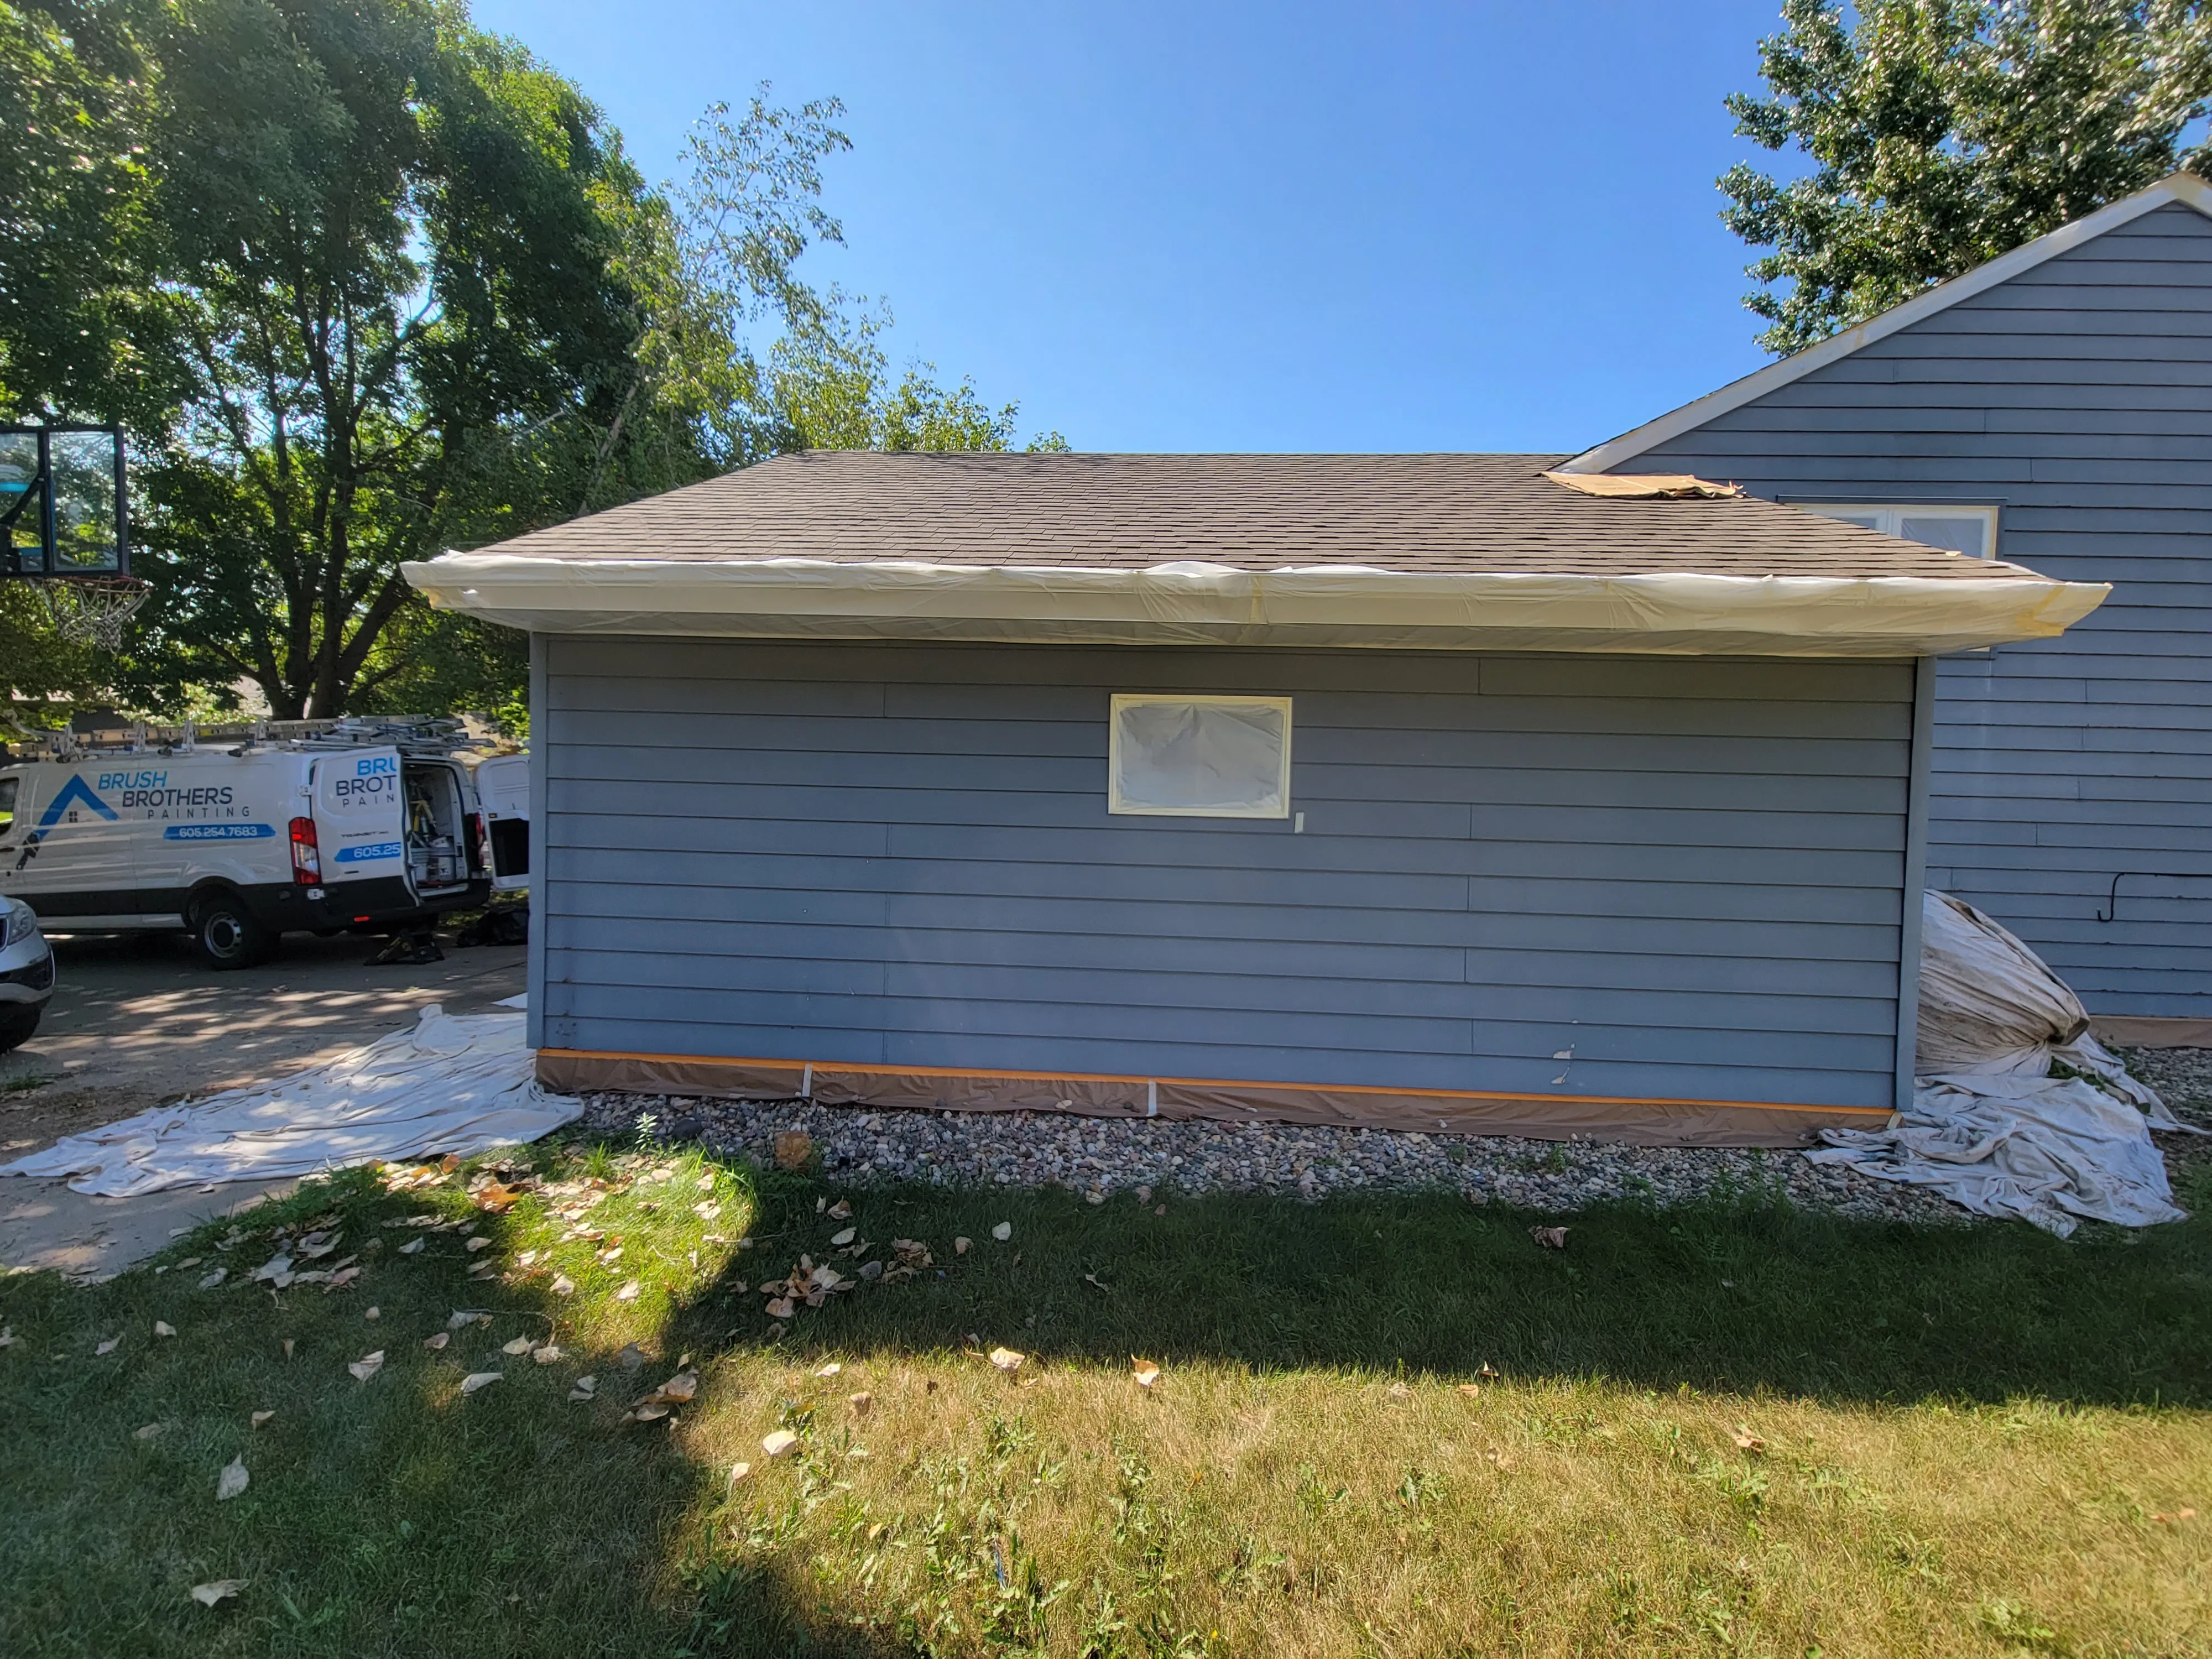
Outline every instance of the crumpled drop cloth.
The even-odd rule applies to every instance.
[[[1876,1178],[1932,1188],[1977,1214],[2019,1217],[2064,1237],[2086,1217],[2136,1226],[2187,1218],[2173,1202],[2162,1158],[2148,1134],[2148,1124],[2182,1129],[2160,1098],[2088,1034],[2088,1016],[2076,997],[2024,943],[1987,916],[1949,895],[1930,891],[1925,894],[1913,1105],[1885,1130],[1822,1130],[1823,1146],[1805,1154],[1811,1162],[1846,1164]]]
[[[187,1184],[296,1176],[378,1159],[475,1152],[535,1140],[580,1116],[581,1101],[549,1092],[538,1085],[520,1012],[451,1017],[435,1005],[424,1008],[416,1024],[274,1085],[230,1091],[201,1101],[158,1108],[54,1145],[0,1168],[0,1174],[67,1178],[72,1190],[96,1196],[129,1196]]]

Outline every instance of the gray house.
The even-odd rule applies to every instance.
[[[1574,472],[1689,471],[1907,538],[2113,588],[2112,601],[2066,635],[1945,657],[1938,669],[1928,879],[1993,915],[2035,947],[2100,1015],[2203,1018],[2212,1013],[2212,188],[2185,174],[2095,214],[1564,464]]]
[[[1386,1124],[1692,1142],[1792,1145],[1819,1126],[1878,1123],[1909,1088],[1936,654],[2057,636],[2105,593],[1679,477],[1559,477],[1543,457],[800,455],[407,571],[433,600],[532,632],[532,1040],[547,1083],[927,1106]]]

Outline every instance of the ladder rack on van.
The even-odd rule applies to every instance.
[[[56,732],[46,735],[51,758],[65,760],[100,753],[190,752],[198,748],[249,748],[266,745],[298,750],[337,751],[362,747],[395,747],[409,757],[447,757],[465,750],[486,746],[489,740],[471,736],[464,721],[455,718],[425,716],[349,716],[337,719],[237,721],[204,725],[190,721],[171,724],[145,722],[86,732]]]

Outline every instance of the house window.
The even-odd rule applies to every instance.
[[[1288,697],[1115,695],[1111,701],[1109,744],[1109,811],[1114,814],[1281,819],[1288,816],[1291,703]]]
[[[1932,547],[1976,557],[1989,557],[1994,555],[1998,509],[1993,507],[1951,507],[1931,504],[1854,505],[1803,502],[1806,510]]]

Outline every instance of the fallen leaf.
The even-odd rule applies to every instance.
[[[158,1338],[174,1338],[177,1334],[175,1328],[163,1321],[157,1320],[153,1322],[153,1334]]]
[[[165,1422],[156,1421],[147,1424],[134,1431],[134,1437],[143,1441],[150,1440],[166,1431],[169,1425]]]
[[[380,1350],[371,1352],[360,1360],[349,1363],[347,1369],[358,1380],[364,1382],[371,1379],[381,1368],[385,1360],[385,1352]]]
[[[1133,1376],[1138,1385],[1149,1389],[1156,1384],[1161,1374],[1158,1363],[1140,1358],[1133,1358]]]
[[[841,1248],[851,1244],[857,1236],[857,1227],[848,1226],[834,1235],[830,1242],[833,1248]]]
[[[813,1374],[817,1378],[824,1378],[836,1376],[842,1371],[842,1364],[833,1361],[826,1364],[817,1370]]]
[[[1106,1200],[1107,1195],[1103,1189],[1093,1188],[1085,1193],[1086,1202],[1093,1206],[1103,1206]]]
[[[217,1502],[228,1501],[246,1492],[251,1479],[240,1456],[235,1458],[221,1470],[216,1492]]]
[[[642,1290],[641,1280],[632,1279],[626,1282],[615,1293],[614,1300],[623,1302],[635,1301]]]
[[[427,1247],[427,1239],[419,1237],[398,1247],[398,1254],[411,1255],[421,1253]]]
[[[1083,1275],[1084,1280],[1103,1293],[1110,1293],[1106,1286],[1091,1273],[1086,1273]]]
[[[276,1415],[275,1409],[255,1410],[250,1413],[251,1427],[257,1430],[264,1425]]]
[[[1763,1454],[1766,1449],[1766,1441],[1740,1423],[1734,1430],[1732,1437],[1737,1448],[1753,1455]]]
[[[489,1324],[491,1317],[489,1314],[479,1310],[464,1309],[453,1310],[449,1316],[447,1328],[450,1331],[458,1331],[472,1323]]]
[[[649,1422],[661,1419],[670,1416],[670,1408],[667,1405],[648,1399],[634,1407],[623,1414],[623,1422]]]
[[[503,1373],[494,1371],[471,1373],[464,1377],[461,1385],[461,1391],[465,1395],[471,1394],[502,1379]]]
[[[787,1320],[793,1316],[794,1310],[792,1299],[788,1296],[769,1299],[765,1304],[764,1310],[772,1320]]]
[[[721,1207],[720,1201],[700,1202],[693,1206],[694,1213],[704,1221],[712,1222],[718,1218]]]
[[[635,1371],[641,1368],[647,1356],[635,1341],[626,1345],[617,1356],[618,1362],[626,1371]]]
[[[94,1352],[96,1357],[103,1357],[114,1352],[119,1345],[121,1338],[109,1339],[96,1345]]]
[[[1166,1212],[1166,1206],[1164,1203],[1155,1206],[1153,1212],[1156,1217],[1164,1217]]]
[[[830,1206],[827,1212],[829,1217],[835,1219],[849,1219],[854,1212],[849,1200],[842,1198]]]
[[[1478,1376],[1486,1378],[1497,1378],[1501,1374],[1486,1362],[1479,1370]]]
[[[1463,1383],[1457,1386],[1455,1391],[1461,1395],[1468,1398],[1479,1398],[1480,1388],[1473,1383]]]
[[[478,1207],[488,1211],[502,1212],[510,1207],[523,1195],[526,1188],[495,1181],[471,1194]]]
[[[240,1579],[222,1579],[193,1586],[190,1592],[190,1598],[211,1609],[220,1602],[235,1595],[247,1587],[250,1581]]]
[[[576,1288],[574,1282],[567,1274],[559,1274],[551,1282],[550,1288],[556,1294],[565,1297],[572,1295]]]
[[[779,1169],[787,1172],[804,1170],[812,1155],[813,1143],[811,1136],[802,1132],[787,1131],[779,1133],[774,1137],[773,1147],[775,1161]]]
[[[1002,1371],[1010,1374],[1017,1372],[1024,1362],[1025,1357],[1023,1353],[1003,1347],[997,1347],[991,1350],[988,1357],[993,1365]]]
[[[696,1372],[686,1370],[672,1377],[652,1393],[647,1398],[655,1404],[678,1404],[688,1403],[696,1398],[700,1381]]]
[[[848,1405],[856,1416],[866,1418],[872,1408],[872,1395],[866,1391],[860,1391],[848,1396]]]
[[[1540,1248],[1564,1250],[1566,1247],[1567,1226],[1553,1226],[1549,1227],[1533,1227],[1529,1230],[1531,1237]]]
[[[1148,1185],[1139,1185],[1134,1190],[1134,1197],[1140,1205],[1151,1203],[1153,1189]]]
[[[266,1281],[281,1285],[289,1283],[292,1259],[289,1255],[280,1254],[257,1269],[251,1276],[252,1281]]]
[[[781,1458],[798,1443],[799,1437],[792,1431],[780,1429],[767,1435],[762,1442],[763,1450],[770,1459]]]
[[[728,1484],[732,1487],[738,1482],[747,1478],[752,1469],[750,1462],[739,1462],[732,1464]]]
[[[282,1340],[281,1346],[283,1356],[289,1362],[293,1357],[295,1346],[295,1339],[288,1337]]]
[[[513,1340],[502,1346],[502,1352],[510,1356],[518,1356],[531,1352],[535,1346],[534,1339],[526,1335]]]
[[[1011,1239],[1012,1230],[1011,1222],[1003,1221],[993,1226],[991,1231],[993,1238],[1002,1243]]]
[[[366,1310],[364,1316],[365,1322],[375,1322],[380,1320],[380,1307],[373,1305]]]
[[[550,1364],[556,1363],[562,1358],[562,1352],[558,1346],[549,1343],[533,1349],[531,1356],[534,1363],[540,1364]]]
[[[465,1244],[465,1250],[471,1254],[490,1247],[494,1241],[488,1237],[477,1236],[468,1238]]]
[[[1411,1397],[1412,1390],[1401,1382],[1394,1381],[1389,1387],[1386,1392],[1389,1397],[1395,1401],[1401,1401]]]
[[[596,1386],[596,1376],[587,1375],[577,1378],[572,1387],[568,1398],[572,1402],[588,1401],[595,1398]]]
[[[953,1241],[956,1255],[965,1255],[972,1246],[972,1241],[965,1237],[958,1237]]]

